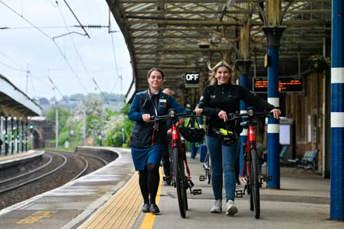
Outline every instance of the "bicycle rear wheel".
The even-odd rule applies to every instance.
[[[173,149],[173,170],[176,182],[177,195],[179,207],[180,216],[184,218],[186,217],[187,203],[187,198],[185,178],[184,166],[182,158],[180,158],[179,152],[177,147]]]
[[[248,170],[247,173],[248,182],[246,186],[248,195],[249,195],[249,203],[250,211],[254,211],[253,199],[252,188],[253,181],[252,174],[252,170],[250,169],[246,169]],[[247,161],[246,163],[247,168],[251,168],[251,161]]]
[[[257,155],[257,151],[255,149],[251,149],[251,179],[250,177],[251,185],[251,192],[254,214],[256,219],[259,219],[260,217],[260,190],[259,173],[259,163]]]

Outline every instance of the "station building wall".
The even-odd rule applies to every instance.
[[[319,149],[317,164],[317,170],[322,172],[322,164],[323,147],[325,136],[324,137],[325,119],[325,104],[326,100],[324,96],[325,94],[325,78],[323,73],[311,73],[304,77],[304,90],[300,92],[287,93],[285,97],[285,108],[286,116],[294,119],[295,125],[296,149],[295,149],[297,157],[301,157],[307,150]]]

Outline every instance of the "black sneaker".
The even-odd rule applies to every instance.
[[[158,214],[160,211],[157,205],[153,203],[150,205],[149,211],[154,214]]]
[[[142,212],[146,213],[149,212],[150,212],[150,205],[147,203],[145,203],[142,208]]]
[[[164,180],[163,184],[166,186],[170,186],[171,184],[171,177],[170,176],[167,176],[163,177],[163,182]]]

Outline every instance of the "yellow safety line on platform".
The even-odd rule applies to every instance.
[[[135,222],[136,218],[140,215],[143,202],[140,192],[138,182],[138,175],[136,172],[127,183],[127,184],[118,191],[104,206],[99,209],[84,223],[79,228],[88,228],[92,229],[97,228],[107,228],[111,229],[116,228],[131,228]]]
[[[148,212],[145,216],[145,217],[142,224],[141,223],[140,229],[149,229],[153,228],[154,220],[155,222],[156,215],[149,213]],[[160,195],[162,187],[162,169],[160,169],[160,182],[158,190],[156,199],[156,203],[159,204],[160,200]]]

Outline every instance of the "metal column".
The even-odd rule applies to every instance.
[[[11,153],[13,156],[14,152],[14,117],[11,117],[10,127],[11,129],[10,139],[11,145]]]
[[[15,137],[16,141],[16,153],[19,153],[20,151],[20,132],[19,123],[19,119],[17,116],[16,123],[16,130],[15,134],[16,133]]]
[[[284,27],[275,26],[273,27],[264,27],[263,29],[267,37],[268,47],[267,60],[268,94],[268,102],[276,107],[279,107],[279,103],[278,80],[279,79],[278,72],[279,52],[280,40]],[[280,187],[280,173],[279,154],[280,150],[279,139],[279,127],[278,120],[273,118],[269,118],[268,122],[267,131],[267,153],[268,171],[268,175],[271,176],[271,180],[267,182],[268,188],[279,189]]]
[[[4,136],[4,127],[2,114],[0,114],[0,142],[1,140],[0,145],[0,155],[1,157],[3,150],[4,138],[3,134]]]
[[[21,152],[24,152],[24,147],[25,137],[24,122],[25,121],[21,120],[21,133],[20,137],[21,136],[20,140],[21,144]]]
[[[27,152],[28,150],[28,124],[26,121],[25,126],[25,133],[24,131],[25,135],[25,140],[24,151]]]
[[[6,115],[5,120],[5,125],[4,129],[5,127],[4,143],[4,148],[5,156],[8,155],[9,151],[9,143],[8,128],[8,118]]]
[[[343,102],[344,94],[344,19],[344,2],[341,0],[332,0],[332,25],[331,32],[332,30],[331,71],[331,167],[330,171],[331,183],[331,188],[330,195],[331,193],[330,208],[330,218],[334,220],[344,220],[344,140],[344,100]]]

